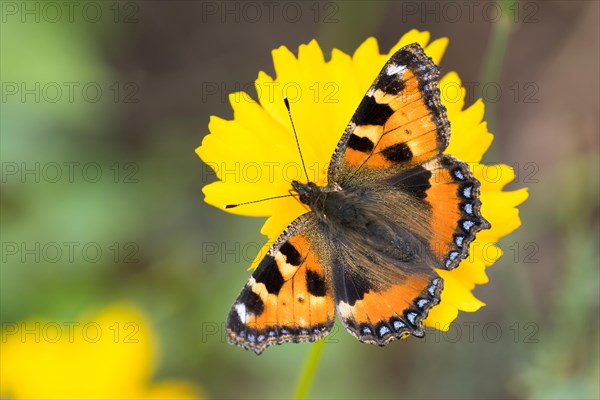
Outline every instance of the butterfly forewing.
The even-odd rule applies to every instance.
[[[361,102],[346,129],[335,151],[329,170],[329,180],[343,185],[357,176],[360,170],[376,170],[381,175],[390,173],[419,164],[435,157],[448,146],[450,130],[445,108],[441,103],[438,86],[439,69],[416,42],[399,50],[389,59]]]

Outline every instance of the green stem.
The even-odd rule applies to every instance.
[[[519,6],[517,0],[498,0],[497,2],[502,11],[502,15],[499,21],[493,25],[490,40],[484,60],[480,78],[480,90],[487,84],[493,82],[498,83],[500,79],[502,67],[513,25],[515,16],[515,11]],[[490,128],[491,132],[495,132],[496,127],[496,110],[493,103],[486,106],[486,119]],[[482,97],[484,93],[480,91],[479,96]]]
[[[294,398],[297,400],[305,399],[308,392],[311,386],[322,352],[324,346],[325,340],[320,340],[312,345],[309,355],[300,374]]]
[[[511,34],[519,15],[514,13],[519,10],[519,0],[496,0],[503,15],[493,26],[489,42],[484,59],[480,77],[479,88],[483,88],[488,84],[493,83],[500,86],[501,74]],[[531,296],[531,285],[525,270],[519,266],[499,274],[503,279],[503,284],[507,289],[506,297],[511,314],[517,321],[531,321],[536,315],[535,305]],[[488,123],[488,130],[493,133],[497,133],[497,102],[490,102],[485,104],[485,118]],[[512,249],[506,239],[507,249]],[[513,246],[520,246],[518,239]],[[480,92],[479,96],[484,98],[485,93]],[[509,251],[504,257],[510,257]],[[519,250],[513,248],[513,252]]]

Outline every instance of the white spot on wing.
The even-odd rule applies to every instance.
[[[389,329],[388,327],[384,325],[385,326],[381,326],[379,330],[379,335],[382,336],[383,336],[391,331]]]
[[[352,308],[349,304],[342,301],[340,301],[337,305],[337,309],[339,313],[342,317],[348,318],[352,316]]]
[[[417,306],[420,308],[422,308],[427,305],[430,301],[427,299],[420,299],[419,301],[418,299]]]
[[[472,215],[473,213],[473,209],[472,204],[468,203],[467,203],[464,208],[466,213]]]
[[[397,331],[405,326],[405,324],[398,320],[397,320],[393,322],[394,328]]]
[[[389,77],[390,76],[398,74],[403,74],[406,69],[406,66],[402,65],[400,65],[390,64],[387,69],[386,73]]]
[[[247,312],[245,304],[241,303],[239,303],[235,305],[236,312],[238,313],[239,318],[242,323],[246,323],[247,317]]]
[[[463,222],[463,228],[468,231],[474,226],[474,222],[467,220]]]
[[[435,284],[431,286],[429,286],[427,290],[430,295],[433,296],[435,295],[436,286]],[[447,264],[448,265],[449,265],[448,261]]]
[[[408,312],[406,316],[410,323],[414,325],[416,320],[417,314],[414,312]]]
[[[463,196],[466,198],[470,198],[471,196],[472,191],[472,187],[470,186],[468,186],[463,189]]]

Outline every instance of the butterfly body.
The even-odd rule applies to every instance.
[[[431,308],[440,301],[443,282],[436,269],[453,269],[467,256],[469,244],[479,230],[490,227],[480,213],[479,184],[465,163],[443,153],[449,142],[450,128],[437,88],[438,68],[416,43],[401,49],[390,58],[358,107],[333,154],[328,173],[328,185],[320,186],[313,182],[291,182],[299,201],[307,206],[307,212],[294,220],[275,242],[252,275],[231,310],[227,322],[228,341],[260,354],[270,344],[318,340],[328,334],[337,315],[349,332],[362,342],[381,345],[408,335],[423,336],[423,321]]]
[[[425,257],[422,253],[427,250],[427,245],[418,241],[415,237],[401,227],[406,224],[408,217],[403,214],[408,210],[396,205],[392,210],[380,206],[385,203],[397,205],[402,204],[398,198],[394,198],[394,193],[385,189],[359,188],[343,189],[340,185],[335,184],[324,187],[312,183],[304,184],[297,182],[292,182],[292,186],[298,192],[300,201],[310,207],[316,226],[330,243],[359,243],[372,252],[386,255],[398,261],[415,263],[422,262]],[[434,257],[429,257],[432,262]]]

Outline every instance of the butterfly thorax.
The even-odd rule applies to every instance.
[[[320,222],[328,226],[332,234],[338,229],[348,229],[358,231],[363,231],[367,226],[372,229],[377,225],[380,225],[373,216],[369,214],[365,208],[361,206],[367,194],[365,191],[343,188],[339,185],[335,183],[327,186],[320,186],[312,182],[305,184],[295,181],[291,183],[299,195],[299,200],[310,208]],[[361,232],[365,234],[368,232]]]

